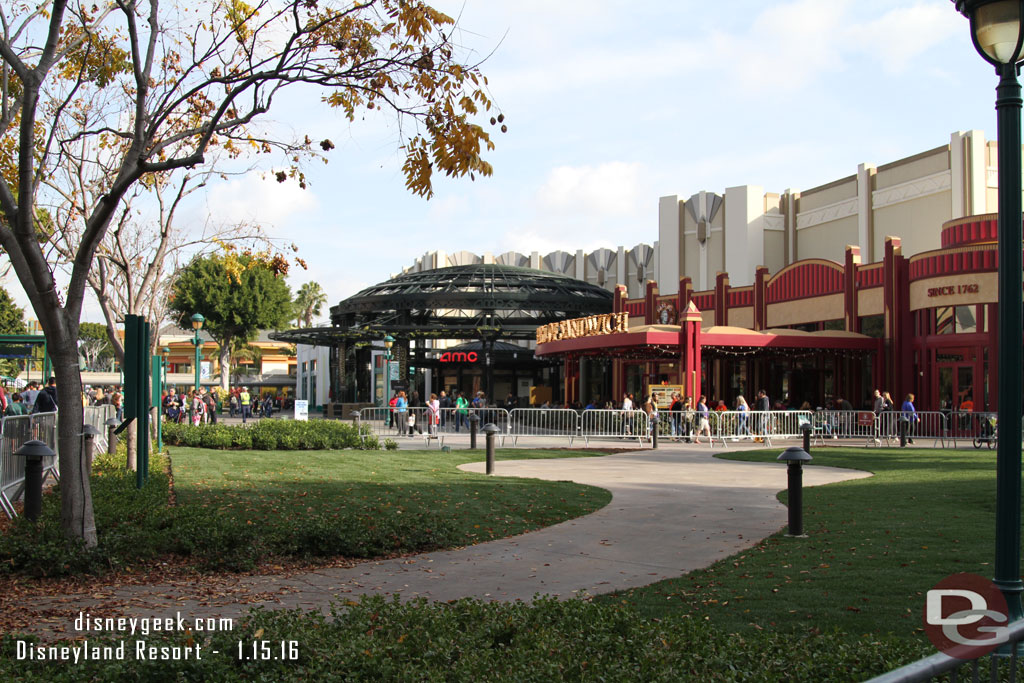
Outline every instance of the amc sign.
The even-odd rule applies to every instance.
[[[455,362],[466,362],[473,363],[478,361],[478,354],[473,351],[469,352],[446,352],[441,355],[439,359],[440,362],[454,363]]]

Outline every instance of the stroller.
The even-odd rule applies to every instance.
[[[987,445],[990,450],[995,448],[997,443],[997,419],[994,415],[981,421],[981,433],[973,439],[973,444],[976,449],[980,449],[983,445]]]

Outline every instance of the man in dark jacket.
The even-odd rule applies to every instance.
[[[765,390],[763,389],[758,392],[755,404],[754,410],[760,413],[757,417],[756,427],[758,431],[758,442],[767,434],[769,424],[769,419],[768,412],[770,409],[770,401]]]
[[[48,413],[57,411],[57,401],[56,378],[51,376],[45,388],[38,393],[34,406],[33,413]]]

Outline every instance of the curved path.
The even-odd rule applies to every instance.
[[[468,596],[494,600],[528,600],[538,593],[566,597],[609,592],[679,576],[733,554],[784,527],[787,511],[776,499],[777,492],[786,487],[786,469],[782,464],[737,462],[713,459],[708,450],[671,444],[666,448],[589,458],[547,460],[498,461],[496,474],[578,482],[608,488],[614,496],[609,505],[593,514],[530,533],[452,551],[435,552],[391,560],[367,562],[346,568],[328,568],[287,577],[269,575],[239,577],[230,599],[216,600],[192,583],[122,587],[109,596],[119,602],[118,616],[188,613],[198,616],[241,616],[252,604],[324,610],[331,601],[375,592],[443,601]],[[810,466],[804,470],[804,483],[809,486],[869,476],[867,472]],[[76,599],[74,609],[102,608]],[[483,462],[462,466],[466,470],[483,472]]]

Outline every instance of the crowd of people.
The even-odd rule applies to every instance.
[[[284,395],[279,393],[275,395],[270,393],[263,395],[251,393],[246,386],[230,388],[224,398],[217,391],[200,388],[178,393],[175,387],[171,387],[163,392],[162,399],[163,413],[167,420],[180,423],[190,422],[194,425],[207,424],[217,424],[218,416],[223,414],[226,401],[229,417],[233,418],[240,417],[245,424],[250,419],[269,418],[284,408]]]

